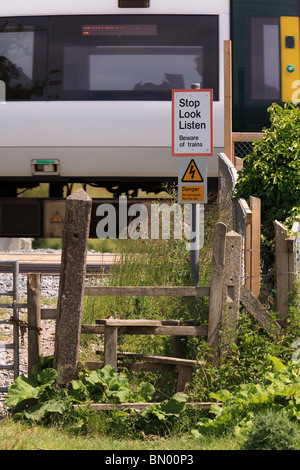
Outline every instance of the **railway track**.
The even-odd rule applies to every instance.
[[[43,275],[60,275],[61,257],[61,253],[27,252],[0,252],[0,260],[19,260],[19,271],[21,274],[34,273],[40,273]],[[88,253],[87,256],[86,270],[87,274],[93,274],[102,273],[119,260],[120,255],[109,253]],[[3,265],[1,268],[1,272],[10,272],[12,267]]]

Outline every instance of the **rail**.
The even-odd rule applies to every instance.
[[[61,253],[52,253],[36,252],[11,252],[10,253],[4,252],[0,252],[0,259],[4,261],[12,258],[18,260],[19,264],[19,274],[38,273],[45,275],[49,275],[60,276],[61,257]],[[113,253],[87,253],[86,271],[87,275],[104,272],[108,271],[111,266],[120,260],[121,255]],[[9,266],[2,266],[2,272],[9,272]]]

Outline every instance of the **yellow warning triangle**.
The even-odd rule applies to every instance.
[[[184,182],[192,182],[201,183],[204,181],[202,176],[196,164],[192,158],[183,176],[181,181]]]
[[[63,220],[61,216],[58,211],[57,211],[55,215],[51,220],[51,222],[63,222]]]

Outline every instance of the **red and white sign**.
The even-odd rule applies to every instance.
[[[172,90],[172,156],[213,156],[213,90],[206,90],[196,89],[194,90]]]

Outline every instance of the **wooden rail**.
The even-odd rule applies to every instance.
[[[253,142],[257,140],[261,140],[263,133],[258,133],[240,132],[232,132],[231,142]]]
[[[122,287],[118,286],[94,286],[96,287],[85,286],[84,295],[89,296],[166,296],[176,297],[180,296],[185,297],[195,297],[210,296],[210,287],[182,286],[126,286]],[[53,308],[41,308],[41,319],[55,319],[57,314],[57,309]]]
[[[210,296],[210,287],[178,286],[130,286],[126,287],[112,286],[97,286],[95,287],[85,287],[85,295],[92,296],[124,296],[122,295],[131,296],[182,296],[187,297]]]

